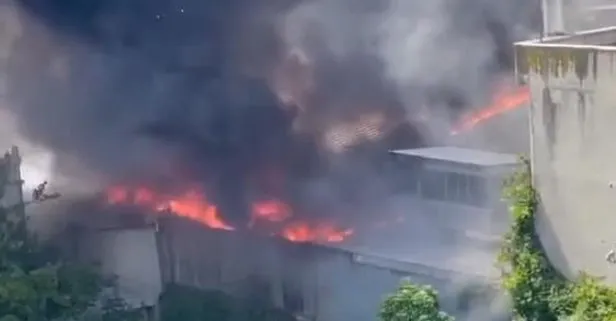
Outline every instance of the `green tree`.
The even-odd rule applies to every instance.
[[[438,301],[438,294],[432,287],[417,285],[407,281],[404,281],[394,294],[390,295],[382,304],[379,316],[381,321],[453,321],[454,318],[441,311]]]
[[[105,284],[104,280],[93,268],[64,261],[50,249],[43,246],[27,231],[25,218],[15,214],[11,214],[0,206],[0,321],[44,321],[75,320],[81,317],[96,302]]]

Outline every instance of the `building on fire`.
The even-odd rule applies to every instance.
[[[351,320],[373,320],[385,295],[391,293],[403,278],[435,286],[441,294],[444,307],[463,320],[476,320],[508,313],[495,287],[499,275],[494,266],[497,243],[507,221],[506,211],[499,203],[500,197],[496,191],[501,178],[516,167],[516,157],[512,155],[449,147],[391,151],[386,170],[400,177],[396,194],[389,203],[395,220],[391,224],[358,226],[353,236],[343,242],[291,242],[279,237],[258,236],[247,230],[230,231],[209,228],[200,223],[172,215],[134,216],[135,208],[127,207],[102,208],[99,216],[92,212],[92,207],[85,207],[88,216],[71,224],[71,251],[79,258],[99,263],[104,271],[117,277],[119,294],[135,305],[155,306],[166,284],[179,284],[211,290],[220,290],[236,296],[258,297],[308,320],[330,321]]]
[[[540,238],[552,263],[562,272],[573,277],[580,271],[604,277],[608,283],[616,284],[616,271],[614,266],[605,261],[606,254],[616,246],[616,240],[613,230],[616,218],[612,213],[616,207],[615,190],[610,188],[610,180],[616,179],[616,149],[613,142],[614,126],[616,115],[614,91],[616,80],[616,26],[582,32],[571,35],[525,41],[515,44],[517,78],[520,83],[529,87],[531,94],[530,122],[533,180],[541,199],[541,206],[536,223]]]
[[[358,227],[353,236],[343,242],[290,242],[282,238],[258,236],[247,231],[228,231],[211,229],[198,222],[183,219],[173,215],[144,215],[133,207],[95,207],[84,201],[84,207],[71,201],[70,210],[82,211],[88,215],[61,215],[68,228],[63,232],[66,250],[81,260],[98,264],[104,273],[117,278],[116,293],[134,306],[143,307],[153,313],[166,284],[179,284],[211,290],[220,290],[239,297],[258,297],[308,320],[330,321],[351,320],[373,320],[385,295],[391,293],[403,278],[436,287],[441,294],[443,307],[463,320],[494,319],[507,313],[505,300],[499,296],[495,286],[499,275],[494,263],[499,238],[507,224],[507,215],[496,192],[501,179],[515,168],[517,158],[513,155],[450,147],[434,147],[391,151],[385,170],[399,178],[396,184],[396,192],[388,202],[394,220]],[[23,211],[19,151],[14,147],[0,162],[3,191],[2,206]]]

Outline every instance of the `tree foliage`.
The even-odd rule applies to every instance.
[[[437,291],[429,286],[423,286],[414,284],[408,281],[403,281],[397,291],[386,299],[382,304],[379,317],[381,321],[453,321],[453,318],[440,310]]]
[[[18,215],[11,214],[0,206],[0,321],[18,321],[77,320],[96,302],[102,289],[105,285],[104,279],[91,267],[65,262],[51,250],[39,244],[35,238],[27,231],[25,218]]]
[[[535,214],[539,200],[537,194],[532,185],[530,163],[522,159],[523,168],[507,181],[504,195],[509,202],[513,221],[510,230],[505,236],[499,259],[503,274],[502,282],[504,287],[510,294],[515,320],[534,321],[568,320],[575,321],[616,321],[616,290],[601,284],[601,280],[582,273],[576,280],[569,280],[555,270],[547,258],[535,231]]]

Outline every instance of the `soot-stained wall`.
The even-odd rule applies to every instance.
[[[490,295],[490,301],[482,301],[477,308],[465,309],[459,297],[462,287],[456,278],[463,279],[460,275],[415,264],[377,258],[361,259],[356,253],[331,246],[292,243],[273,237],[260,238],[244,232],[233,232],[210,230],[196,223],[174,218],[159,221],[158,240],[162,276],[165,283],[172,283],[212,290],[222,290],[235,296],[265,300],[269,303],[301,315],[311,320],[328,321],[371,321],[375,319],[382,301],[395,290],[403,278],[410,278],[413,282],[432,285],[440,292],[444,309],[458,315],[463,321],[468,314],[470,318],[493,316],[503,308],[486,302],[497,304],[494,299],[498,295]],[[463,284],[472,283],[467,278]]]
[[[518,78],[530,86],[533,103],[530,110],[531,126],[530,132],[533,179],[540,196],[541,206],[537,222],[537,226],[541,240],[552,262],[563,272],[571,276],[582,270],[595,275],[605,276],[609,283],[616,283],[616,270],[605,261],[605,255],[616,242],[614,230],[616,219],[613,212],[616,207],[616,190],[609,188],[609,181],[616,178],[616,148],[614,144],[616,113],[616,47],[600,46],[614,43],[616,39],[616,29],[612,28],[569,37],[560,37],[540,43],[531,41],[516,44]]]

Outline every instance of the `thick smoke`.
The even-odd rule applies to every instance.
[[[14,119],[20,136],[55,155],[55,171],[65,177],[97,184],[103,186],[125,180],[149,180],[167,188],[198,182],[210,187],[225,216],[246,212],[245,207],[256,192],[284,198],[308,213],[364,213],[369,216],[387,210],[374,201],[389,194],[387,178],[370,165],[390,148],[436,144],[448,133],[453,119],[487,99],[493,86],[511,66],[511,41],[526,37],[534,28],[533,16],[540,11],[533,0],[174,0],[18,0],[0,8],[0,69],[3,73],[4,98],[0,108]],[[414,230],[423,243],[436,232],[433,215],[425,221],[416,220]],[[390,237],[385,248],[409,248],[409,238]],[[400,226],[400,235],[413,234],[406,226]],[[464,255],[432,253],[455,259]]]
[[[93,172],[104,185],[125,178],[156,179],[172,185],[170,178],[185,181],[201,175],[223,195],[244,195],[256,176],[274,193],[291,193],[272,177],[282,176],[300,183],[299,192],[331,190],[333,201],[344,197],[333,194],[343,186],[376,186],[358,182],[357,175],[367,165],[344,155],[338,145],[357,145],[356,138],[380,152],[390,147],[409,147],[425,144],[447,130],[450,120],[488,95],[495,78],[510,66],[510,42],[530,31],[532,6],[515,1],[451,0],[421,1],[395,0],[290,0],[286,1],[212,0],[98,0],[85,2],[56,0],[22,0],[1,9],[5,26],[2,41],[2,67],[6,77],[6,102],[1,106],[14,116],[22,136],[54,153],[58,173],[71,177]],[[369,192],[355,187],[351,200],[374,194],[374,187]],[[331,184],[333,176],[341,183]],[[327,187],[320,177],[327,176]]]

